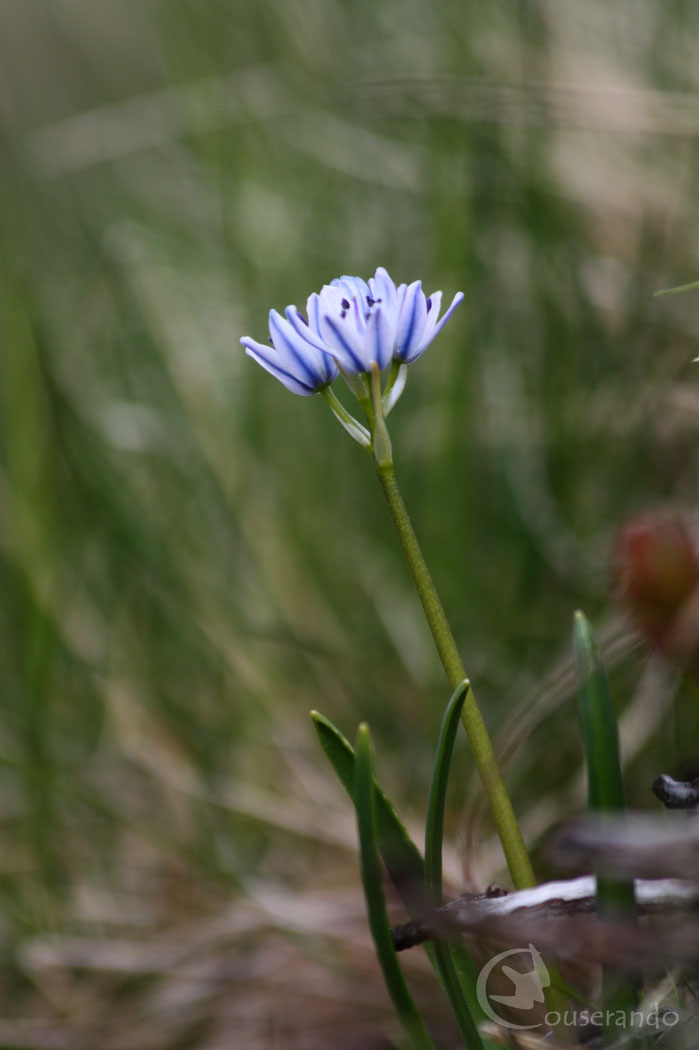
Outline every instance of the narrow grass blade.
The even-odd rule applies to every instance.
[[[579,708],[588,780],[588,809],[593,812],[616,812],[625,810],[625,796],[620,761],[617,724],[607,675],[596,648],[590,625],[582,612],[576,612],[574,620],[574,647],[579,683]],[[633,883],[598,879],[597,897],[600,911],[630,912],[634,910]]]
[[[605,810],[618,811],[626,807],[619,757],[619,742],[614,711],[607,673],[603,667],[595,645],[591,627],[583,613],[577,611],[574,618],[573,641],[578,680],[580,720],[588,773],[588,807],[595,811]]]
[[[390,801],[379,785],[375,783],[375,805],[378,846],[389,875],[411,919],[421,919],[429,905],[424,895],[425,877],[425,866],[419,850],[408,834]],[[352,800],[353,793],[355,755],[351,745],[333,724],[320,713],[313,711],[311,716],[321,744],[337,776]],[[488,1019],[474,996],[479,969],[463,943],[456,941],[451,946],[452,963],[473,1016],[479,1023]],[[450,997],[433,943],[423,945],[446,994]],[[473,1040],[469,1045],[477,1048],[479,1044]],[[485,1038],[484,1046],[493,1045]]]
[[[654,293],[655,297],[678,294],[693,290],[699,289],[699,281],[694,281],[683,285],[665,289],[659,290]]]
[[[389,799],[377,784],[375,802],[377,835],[380,851],[390,876],[411,917],[417,917],[424,913],[426,905],[423,891],[424,883],[424,864],[419,851],[403,825]],[[318,712],[312,711],[311,716],[322,747],[339,779],[349,796],[353,801],[355,755],[351,745],[333,724]]]
[[[353,792],[360,844],[361,870],[369,924],[377,955],[388,991],[399,1019],[412,1045],[417,1050],[434,1050],[434,1046],[407,987],[391,940],[389,920],[386,911],[382,869],[379,857],[376,812],[376,797],[370,736],[368,726],[362,724],[357,733],[353,783]]]
[[[428,899],[435,908],[442,904],[442,848],[446,794],[452,756],[462,708],[469,688],[469,680],[464,680],[453,693],[445,712],[440,731],[429,797],[425,839],[425,881]],[[479,1017],[483,1014],[476,995],[476,983],[468,973],[461,982],[457,970],[458,957],[457,942],[451,943],[437,939],[433,945],[437,968],[466,1046],[476,1050],[484,1045],[474,1016]]]
[[[616,812],[625,810],[625,797],[619,753],[618,729],[607,676],[596,647],[590,625],[582,612],[575,612],[573,638],[579,685],[579,709],[588,779],[588,807],[591,812]],[[613,880],[597,877],[597,910],[600,915],[629,919],[635,912],[633,880]],[[628,1010],[633,1009],[636,996],[631,985],[619,986],[612,975],[605,973],[603,983],[608,1007]]]
[[[579,708],[588,778],[588,807],[595,811],[618,811],[625,809],[625,796],[620,764],[617,725],[607,675],[597,652],[590,625],[582,612],[577,611],[574,618],[574,649],[579,685]]]
[[[446,709],[441,726],[434,766],[428,805],[425,841],[425,867],[426,885],[434,907],[442,905],[442,847],[446,794],[453,749],[459,724],[460,715],[469,687],[469,683],[466,678],[454,692]]]

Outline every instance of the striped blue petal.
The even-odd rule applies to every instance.
[[[370,279],[369,286],[372,298],[376,304],[381,306],[386,322],[395,326],[398,315],[398,294],[394,283],[385,269],[381,267],[376,270],[374,277]]]
[[[344,275],[331,281],[331,286],[339,288],[347,298],[351,298],[357,296],[365,303],[370,291],[368,284],[360,277]]]
[[[367,326],[366,356],[370,367],[374,361],[381,371],[387,367],[393,357],[394,328],[387,313],[378,305],[371,313]]]
[[[464,298],[464,294],[460,292],[456,293],[450,305],[441,318],[437,318],[441,303],[441,291],[431,295],[432,305],[428,318],[428,323],[425,327],[420,345],[416,347],[411,356],[405,359],[408,363],[416,360],[430,344],[449,319],[454,311]]]
[[[311,387],[281,366],[278,355],[273,348],[259,343],[248,337],[244,337],[240,340],[245,349],[247,354],[282,383],[288,389],[293,393],[304,396],[308,396],[316,392],[315,388]]]
[[[395,355],[399,360],[409,361],[413,352],[420,345],[427,318],[427,310],[425,297],[421,287],[421,281],[416,281],[407,287],[399,310],[396,335]]]
[[[342,369],[350,374],[354,374],[368,371],[370,363],[367,359],[365,341],[358,342],[356,330],[350,325],[345,325],[342,319],[337,320],[331,316],[326,316],[324,320],[326,329],[329,335],[328,344],[334,357]]]
[[[322,379],[322,386],[332,381],[338,376],[338,369],[333,357],[329,354],[327,345],[311,329],[309,325],[302,317],[294,306],[288,306],[285,311],[288,322],[306,345],[305,354],[313,364],[315,370]]]
[[[349,373],[367,372],[369,366],[367,354],[367,324],[366,313],[368,306],[356,289],[344,287],[339,283],[323,288],[318,297],[318,331],[330,352],[344,370]]]
[[[321,353],[286,320],[273,309],[269,316],[269,329],[273,345],[279,356],[281,367],[315,390],[325,384],[325,370]]]
[[[308,297],[306,307],[309,327],[314,334],[320,337],[319,318],[319,297],[317,293],[313,293]]]

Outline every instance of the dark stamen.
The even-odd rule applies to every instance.
[[[341,302],[341,306],[344,311],[348,311],[350,307],[350,303],[347,299],[343,298]]]
[[[267,338],[269,343],[274,349],[274,344],[272,339],[271,336]]]
[[[366,296],[368,306],[371,308],[375,303],[376,301],[369,295]]]
[[[427,313],[429,313],[432,305],[432,302],[431,297],[427,297],[426,302],[426,309]]]

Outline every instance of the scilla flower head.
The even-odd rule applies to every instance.
[[[307,319],[293,307],[286,307],[286,321],[273,309],[270,314],[270,338],[272,349],[247,337],[241,340],[248,354],[295,393],[306,395],[326,387],[336,377],[338,367],[348,376],[371,372],[375,364],[381,372],[393,361],[403,365],[414,361],[423,353],[463,299],[463,293],[457,293],[445,313],[439,318],[442,293],[438,291],[426,298],[419,281],[396,286],[385,269],[380,267],[367,283],[361,277],[341,276],[307,299]]]

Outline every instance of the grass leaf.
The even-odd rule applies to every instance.
[[[373,774],[373,764],[369,728],[363,723],[358,730],[354,765],[353,792],[360,844],[361,870],[369,924],[377,955],[388,991],[399,1019],[413,1046],[421,1050],[435,1050],[433,1044],[408,989],[399,964],[390,934],[390,926],[386,910],[383,883],[383,873],[379,857],[376,811],[376,791]]]
[[[469,688],[469,680],[464,680],[454,692],[447,706],[441,726],[430,791],[425,836],[425,880],[428,898],[435,907],[442,903],[442,848],[446,794],[452,756],[462,708]],[[472,973],[458,974],[459,942],[436,940],[433,945],[437,969],[466,1045],[475,1048],[484,1047],[474,1016],[482,1016],[482,1010],[476,997],[476,981]]]
[[[380,852],[393,883],[411,917],[416,917],[424,913],[426,905],[423,889],[425,876],[424,863],[419,851],[403,825],[390,801],[377,783],[375,801],[377,836]],[[329,720],[314,710],[311,716],[322,747],[349,797],[353,800],[355,753],[347,740]]]
[[[590,625],[583,613],[579,611],[574,616],[574,648],[579,684],[579,708],[588,778],[588,807],[594,811],[616,811],[625,809],[625,796],[620,763],[617,724],[606,672],[597,652]]]
[[[666,289],[659,290],[654,293],[654,297],[659,297],[667,295],[671,295],[680,294],[689,291],[699,289],[699,281],[696,281]]]
[[[573,638],[579,685],[579,709],[588,779],[588,807],[591,812],[617,812],[625,809],[625,797],[619,752],[618,729],[607,674],[598,653],[590,625],[583,613],[579,611],[575,613]],[[601,915],[629,920],[635,914],[634,881],[603,878],[597,875],[597,911]],[[617,977],[605,971],[603,978],[604,997],[608,1009],[632,1010],[635,1004],[636,994],[632,984],[619,984]]]
[[[429,904],[425,897],[426,871],[422,856],[397,815],[393,806],[379,785],[375,781],[375,806],[378,847],[389,875],[411,919],[421,918]],[[355,754],[349,742],[330,721],[314,710],[311,716],[322,747],[348,795],[353,799]],[[454,941],[450,946],[451,963],[473,1018],[479,1022],[488,1020],[475,995],[479,969],[462,941]],[[423,946],[447,996],[452,999],[442,961],[438,959],[438,949],[435,944],[427,943]],[[451,699],[448,718],[450,726],[455,717]],[[493,1046],[487,1038],[482,1038],[480,1045]],[[479,1043],[472,1037],[469,1046],[479,1047]]]

